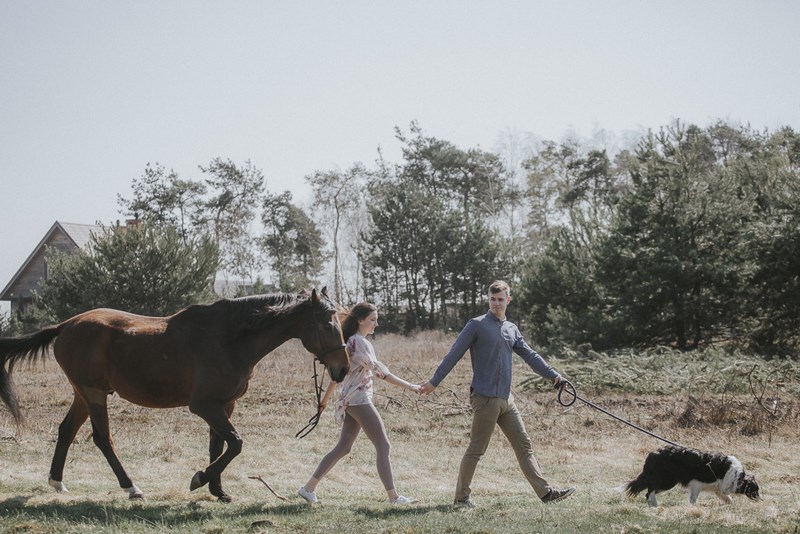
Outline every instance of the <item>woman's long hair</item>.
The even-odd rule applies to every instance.
[[[345,317],[341,320],[342,328],[342,332],[345,343],[353,335],[359,331],[359,321],[367,318],[372,313],[377,311],[377,307],[375,305],[368,302],[361,302],[352,307],[344,316]]]

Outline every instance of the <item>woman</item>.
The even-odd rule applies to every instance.
[[[376,449],[378,474],[392,504],[407,505],[416,501],[397,493],[394,485],[390,457],[390,445],[383,422],[372,401],[373,389],[373,374],[390,383],[418,393],[419,387],[396,376],[376,359],[374,349],[367,336],[373,334],[378,324],[377,306],[363,301],[352,308],[342,323],[342,330],[350,355],[350,371],[340,385],[340,395],[335,405],[337,421],[343,423],[339,441],[321,461],[313,475],[298,492],[309,504],[318,502],[315,490],[320,481],[338,461],[349,453],[356,438],[362,429]],[[332,381],[328,387],[321,403],[323,410],[336,386]]]

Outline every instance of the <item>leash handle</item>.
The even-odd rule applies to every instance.
[[[578,398],[576,390],[573,384],[566,379],[562,379],[562,381],[554,386],[558,390],[558,394],[557,399],[560,405],[564,407],[568,407],[573,405]],[[566,390],[572,398],[567,402],[562,399],[562,395],[563,395]]]

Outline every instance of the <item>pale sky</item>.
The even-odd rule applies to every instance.
[[[307,202],[311,194],[303,178],[317,170],[346,169],[358,161],[372,166],[380,147],[389,161],[400,161],[394,129],[418,121],[425,134],[448,140],[462,148],[494,149],[501,135],[509,132],[557,140],[570,131],[586,137],[601,129],[618,136],[663,126],[676,119],[705,126],[721,119],[773,130],[785,125],[800,129],[800,1],[648,1],[644,0],[526,1],[411,0],[393,1],[70,1],[0,0],[0,289],[6,285],[54,221],[109,224],[121,218],[116,194],[130,197],[130,186],[149,162],[157,162],[186,178],[201,179],[198,168],[218,156],[242,164],[247,160],[263,171],[269,192],[293,191],[297,203]]]

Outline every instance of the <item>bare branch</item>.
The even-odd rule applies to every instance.
[[[287,498],[279,494],[263,479],[261,475],[257,475],[253,476],[249,476],[248,478],[260,481],[260,482],[266,486],[269,491],[279,499],[283,501],[287,501]]]

